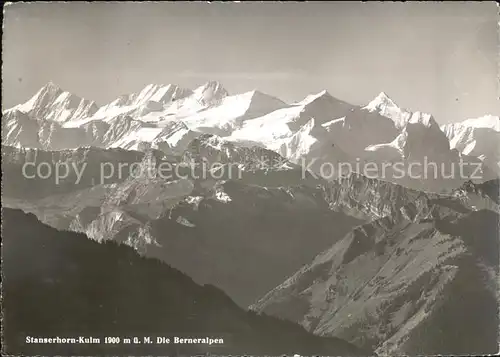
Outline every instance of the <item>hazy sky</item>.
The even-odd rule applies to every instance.
[[[193,88],[209,80],[219,80],[231,94],[259,88],[286,101],[299,100],[310,93],[326,89],[333,95],[354,104],[365,104],[383,90],[402,107],[433,113],[439,122],[457,121],[486,114],[500,114],[498,81],[499,55],[498,9],[495,3],[332,3],[275,3],[17,3],[4,8],[3,65],[3,109],[25,101],[50,80],[69,91],[102,104],[111,101],[119,95],[138,91],[150,83],[172,83]]]

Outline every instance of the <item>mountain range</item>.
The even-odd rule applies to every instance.
[[[364,166],[375,163],[375,170],[370,169],[375,177],[414,188],[439,191],[458,186],[469,179],[483,182],[497,177],[500,169],[499,148],[500,117],[491,115],[440,126],[431,114],[401,108],[383,92],[365,106],[352,105],[334,97],[326,91],[307,96],[304,100],[290,104],[256,90],[240,94],[230,95],[219,82],[211,81],[193,90],[181,88],[176,85],[149,85],[139,92],[121,96],[112,102],[99,107],[93,102],[63,90],[53,83],[46,84],[27,102],[4,111],[2,124],[4,145],[51,150],[71,149],[88,146],[134,150],[157,149],[168,154],[181,154],[192,140],[202,134],[216,135],[223,141],[249,147],[258,146],[275,152],[295,163],[301,163],[314,172],[333,178],[353,171],[366,175]],[[430,171],[424,173],[423,168],[416,169],[412,163],[424,163],[424,159],[439,166],[428,165]],[[394,164],[400,163],[411,175],[396,175]],[[462,162],[466,163],[464,173],[459,175],[452,166],[457,166]],[[336,171],[328,174],[320,167],[326,163]]]
[[[10,260],[13,287],[19,285],[14,261],[35,259],[24,250],[41,243],[32,237],[38,229],[60,238],[47,241],[41,260],[64,255],[57,272],[78,261],[81,273],[75,280],[89,279],[86,287],[63,282],[59,289],[72,294],[110,281],[97,277],[90,262],[95,258],[105,270],[125,274],[106,260],[137,261],[136,268],[125,269],[136,278],[124,294],[133,294],[135,304],[153,309],[144,314],[154,320],[151,332],[167,330],[187,317],[189,309],[180,304],[178,320],[161,320],[165,307],[157,307],[166,291],[145,286],[148,276],[178,269],[177,278],[193,280],[182,286],[197,286],[197,300],[217,301],[228,312],[228,324],[239,329],[231,314],[236,314],[251,336],[224,351],[250,352],[249,345],[265,346],[254,353],[293,353],[298,348],[311,354],[315,334],[323,337],[326,354],[342,355],[455,354],[489,354],[498,352],[498,263],[499,165],[498,141],[500,117],[491,115],[440,126],[430,114],[401,108],[383,92],[365,106],[351,105],[323,91],[291,104],[256,90],[233,96],[214,80],[192,90],[173,85],[149,85],[139,92],[122,96],[102,107],[49,83],[25,103],[2,112],[2,201],[10,219],[9,234],[24,243],[12,249],[25,257]],[[439,167],[400,177],[390,167],[398,162],[407,169],[427,160],[447,168],[466,163],[465,175],[445,173]],[[266,327],[274,334],[294,330],[299,339],[290,345],[262,341],[252,330]],[[42,325],[62,328],[58,321],[36,312],[38,333],[43,333]],[[40,285],[29,285],[21,296],[27,299],[39,289],[48,297],[56,291]],[[129,303],[119,295],[122,283],[111,286],[118,291],[106,297],[109,305]],[[210,305],[196,310],[200,320],[212,321],[208,310],[220,311]],[[75,247],[60,248],[66,238],[87,253],[72,255]],[[324,169],[335,164],[347,169],[329,175]],[[362,165],[375,164],[376,175],[367,175]],[[100,321],[108,329],[113,316],[108,313]],[[22,304],[10,321],[21,321]],[[168,177],[160,175],[163,166],[173,169]],[[38,280],[45,270],[29,271]],[[134,328],[126,315],[120,324]],[[269,314],[285,320],[265,320]],[[479,179],[471,170],[479,167]],[[216,285],[217,292],[203,288]],[[71,323],[82,323],[75,315]],[[219,164],[216,170],[205,164]],[[381,173],[384,163],[390,170]]]

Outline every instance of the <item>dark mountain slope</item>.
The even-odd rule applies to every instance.
[[[41,223],[31,214],[26,214],[19,210],[4,209],[2,231],[4,340],[3,353],[14,355],[136,354],[189,355],[205,353],[226,354],[287,354],[364,355],[361,350],[337,338],[322,338],[306,333],[299,325],[243,310],[220,290],[211,285],[199,286],[182,273],[155,259],[141,257],[130,247],[112,242],[98,243],[88,239],[82,234],[57,230]],[[40,337],[97,337],[112,336],[141,338],[163,336],[224,338],[224,345],[148,344],[25,344],[25,336]]]
[[[310,331],[322,336],[337,336],[365,348],[372,348],[381,354],[424,354],[489,354],[498,352],[498,310],[499,214],[490,210],[471,210],[461,204],[460,198],[429,199],[414,218],[403,213],[385,217],[358,227],[253,305],[253,309],[301,323]]]

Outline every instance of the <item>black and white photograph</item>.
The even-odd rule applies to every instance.
[[[2,356],[327,356],[346,357],[377,356],[494,355],[500,352],[500,193],[500,6],[494,2],[359,2],[351,1],[259,2],[81,2],[13,2],[4,4],[2,44],[2,192],[1,254]]]

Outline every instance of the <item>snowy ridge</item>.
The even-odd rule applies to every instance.
[[[62,89],[50,81],[48,84],[43,87],[29,100],[25,103],[17,106],[14,108],[35,118],[57,121],[58,122],[65,122],[69,120],[76,120],[92,116],[98,109],[95,102],[81,98]]]
[[[374,152],[378,151],[380,152],[385,151],[388,158],[393,159],[404,155],[404,146],[406,142],[407,136],[407,132],[403,132],[391,142],[387,143],[371,145],[366,147],[365,150]]]
[[[441,129],[449,140],[450,144],[450,148],[455,149],[465,155],[477,156],[490,167],[496,169],[500,169],[500,116],[487,115],[482,117],[469,119],[455,123],[442,125]]]

